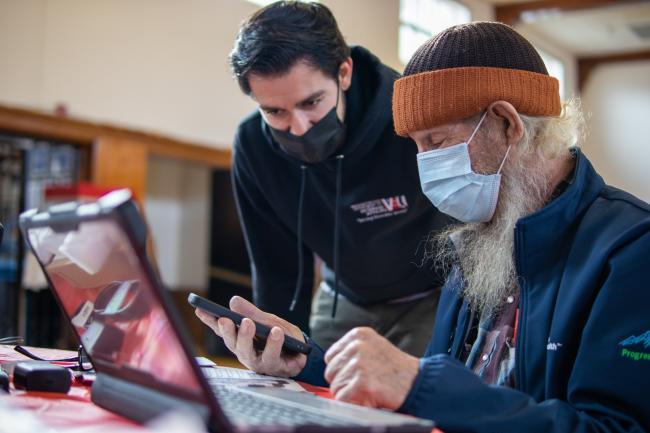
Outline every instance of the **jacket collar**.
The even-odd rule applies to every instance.
[[[597,174],[590,162],[579,148],[573,149],[576,162],[573,175],[566,189],[559,195],[538,211],[519,220],[515,228],[515,252],[517,260],[518,272],[521,278],[530,275],[535,275],[544,270],[552,269],[557,259],[558,254],[549,254],[549,251],[560,251],[563,244],[569,242],[575,233],[575,227],[578,221],[587,209],[599,195],[605,185],[601,176]]]

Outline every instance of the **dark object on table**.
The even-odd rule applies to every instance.
[[[7,373],[3,370],[0,367],[0,390],[5,391],[3,392],[9,393],[9,377]]]
[[[33,362],[19,362],[14,369],[13,378],[14,388],[30,391],[57,392],[66,393],[69,391],[71,384],[71,375],[67,368],[42,362]]]

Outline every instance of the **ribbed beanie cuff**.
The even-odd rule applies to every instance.
[[[492,102],[502,100],[510,102],[519,113],[537,116],[558,116],[561,111],[558,80],[547,75],[521,70],[481,67],[466,67],[419,73],[403,78],[395,82],[392,106],[396,133],[402,136],[407,136],[409,132],[427,129],[466,118],[485,110]]]
[[[449,28],[428,41],[419,48],[405,69],[404,77],[395,82],[393,96],[393,116],[396,133],[404,137],[414,131],[429,129],[442,124],[458,121],[483,111],[492,103],[499,100],[509,101],[521,114],[537,116],[558,116],[561,112],[558,79],[549,76],[541,58],[529,42],[510,27],[499,23],[477,22]]]

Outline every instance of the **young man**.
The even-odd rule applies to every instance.
[[[423,354],[431,330],[421,326],[423,320],[432,325],[442,279],[431,266],[421,266],[423,238],[429,230],[437,230],[446,225],[449,219],[436,211],[419,189],[414,143],[393,133],[390,109],[392,86],[398,75],[362,47],[348,48],[330,11],[322,4],[289,1],[274,3],[251,16],[241,27],[229,61],[242,91],[259,103],[259,110],[241,122],[235,138],[232,170],[234,191],[251,261],[254,301],[259,307],[299,325],[325,348],[356,326],[370,326],[410,353]],[[315,255],[322,259],[321,281],[311,315]]]
[[[449,28],[419,48],[395,86],[393,109],[396,132],[414,138],[420,151],[417,157],[423,190],[437,207],[465,223],[434,236],[435,257],[454,266],[443,288],[432,338],[424,357],[409,356],[370,328],[354,328],[324,354],[315,346],[309,356],[280,356],[283,333],[302,339],[300,329],[258,310],[239,297],[230,302],[236,311],[273,327],[272,336],[261,355],[253,350],[250,320],[237,334],[231,321],[209,322],[253,369],[267,373],[298,377],[316,384],[328,384],[336,399],[400,411],[435,420],[444,432],[641,432],[650,430],[650,327],[648,273],[650,261],[650,205],[605,183],[575,144],[584,123],[576,103],[560,104],[558,81],[549,76],[540,57],[530,43],[511,28],[499,23],[478,22]]]

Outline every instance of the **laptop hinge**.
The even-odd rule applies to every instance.
[[[208,407],[202,404],[192,402],[148,388],[122,380],[106,374],[98,373],[95,381],[92,387],[91,400],[99,406],[141,423],[149,421],[161,414],[174,410],[185,410],[198,414],[207,424],[210,412]]]

